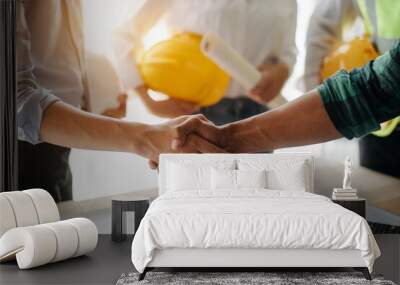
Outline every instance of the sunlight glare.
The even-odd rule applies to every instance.
[[[145,50],[149,49],[151,47],[155,44],[161,41],[168,39],[171,35],[171,34],[167,26],[164,22],[160,22],[160,23],[154,26],[147,34],[143,39],[143,45]]]

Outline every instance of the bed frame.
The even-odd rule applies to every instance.
[[[322,269],[349,268],[362,272],[367,281],[372,279],[359,250],[331,250],[309,249],[239,249],[235,248],[219,249],[214,249],[170,248],[172,249],[156,250],[154,253],[153,259],[139,276],[139,280],[143,280],[147,272],[157,268],[175,268],[196,269],[201,268],[213,271],[213,268],[228,268],[237,271],[253,271],[255,268],[261,271],[273,268],[280,269],[284,268],[286,272],[297,268],[305,269],[308,268],[313,269],[317,268],[323,271]]]
[[[139,280],[143,280],[147,272],[156,269],[166,268],[197,269],[206,269],[211,271],[222,268],[229,269],[229,271],[252,271],[255,269],[259,271],[265,271],[265,269],[284,269],[288,271],[296,269],[324,269],[351,268],[362,272],[367,281],[372,279],[359,250],[303,249],[276,249],[222,248],[217,249],[213,248],[208,249],[186,248],[171,248],[169,249],[159,249],[154,252],[153,259],[139,276]],[[161,194],[165,191],[166,179],[166,162],[174,159],[203,160],[233,159],[242,158],[268,159],[268,156],[285,159],[289,158],[304,159],[309,165],[309,173],[306,173],[308,184],[307,192],[313,192],[314,161],[311,154],[293,153],[284,153],[280,154],[213,154],[201,155],[186,154],[182,155],[170,154],[161,154],[159,168],[160,172],[159,181],[159,193]]]

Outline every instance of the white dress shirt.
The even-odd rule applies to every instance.
[[[136,67],[135,57],[143,48],[143,39],[153,27],[162,23],[173,33],[188,31],[203,34],[207,32],[215,32],[223,38],[253,65],[257,67],[270,57],[276,57],[280,60],[287,63],[291,70],[295,62],[297,52],[295,41],[297,6],[296,0],[161,0],[145,0],[127,21],[116,31],[115,44],[117,66],[125,90],[135,87],[142,83]],[[235,82],[231,82],[226,96],[235,98],[242,95],[246,92]]]
[[[88,95],[86,80],[82,13],[80,0],[18,0],[17,31],[17,77],[18,81],[17,100],[18,131],[20,139],[36,143],[40,141],[39,135],[42,116],[43,111],[53,102],[59,99],[74,106],[79,107],[89,103],[87,99]]]
[[[320,84],[320,68],[324,58],[332,52],[333,48],[343,39],[343,35],[347,27],[353,25],[359,13],[357,3],[353,0],[320,0],[310,19],[306,40],[306,51],[305,68],[302,80],[302,87],[303,91],[308,91],[314,88]]]

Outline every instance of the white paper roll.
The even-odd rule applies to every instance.
[[[74,256],[75,257],[85,254],[95,249],[97,245],[98,237],[98,232],[95,224],[91,221],[85,218],[75,218],[67,220],[61,222],[68,223],[75,227],[78,234],[78,248]]]
[[[56,236],[57,242],[57,248],[56,253],[51,261],[51,262],[55,262],[67,259],[73,257],[77,251],[78,247],[78,234],[74,227],[71,224],[63,222],[56,222],[52,223],[47,223],[40,226],[46,227],[52,230]]]
[[[10,192],[2,192],[3,197],[7,198],[12,208],[15,215],[16,221],[17,226],[20,227],[36,225],[39,223],[38,216],[34,205],[32,200],[29,195],[23,192],[19,191],[14,191]]]
[[[220,37],[214,33],[211,32],[204,35],[200,46],[203,53],[206,56],[227,73],[243,87],[247,91],[251,90],[258,82],[261,78],[261,73],[243,57]],[[268,104],[269,107],[274,108],[287,102],[280,94],[272,100]]]
[[[8,199],[2,196],[2,193],[0,193],[0,237],[8,230],[17,227],[16,222],[13,210]]]
[[[23,192],[29,195],[34,203],[39,220],[39,224],[55,222],[60,220],[60,218],[57,206],[54,200],[50,194],[46,191],[42,189],[31,189],[23,191]]]
[[[239,84],[247,90],[249,90],[254,87],[261,77],[261,73],[255,68],[235,50],[230,46],[222,39],[214,33],[208,33],[203,36],[201,44],[201,49],[203,53],[221,68],[230,75],[231,75],[233,79],[239,82]]]

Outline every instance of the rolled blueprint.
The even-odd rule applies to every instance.
[[[211,32],[204,35],[200,47],[204,55],[206,56],[226,72],[244,88],[247,90],[251,90],[261,78],[261,73],[244,58],[234,49],[225,42],[224,40],[214,33]],[[286,103],[286,100],[280,95],[268,102],[268,106],[273,108]]]

